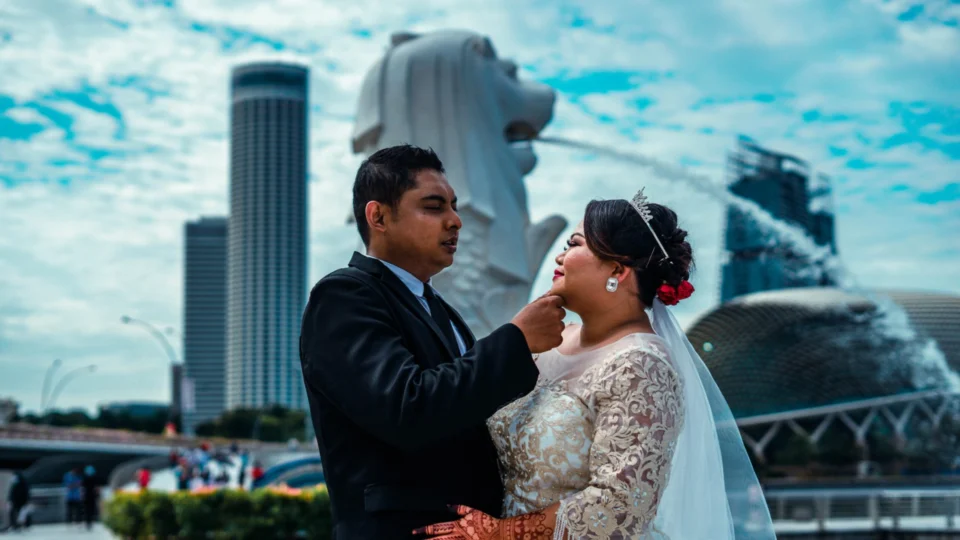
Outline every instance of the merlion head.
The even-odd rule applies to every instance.
[[[518,79],[516,63],[498,57],[489,39],[469,31],[446,31],[420,35],[407,33],[395,34],[387,51],[369,70],[361,87],[355,126],[351,141],[354,152],[368,155],[382,148],[404,143],[434,149],[444,163],[447,179],[456,191],[464,224],[456,263],[438,277],[438,283],[457,289],[458,298],[467,298],[466,289],[483,289],[483,298],[469,300],[476,308],[457,306],[492,324],[505,313],[523,304],[547,249],[567,223],[557,216],[531,226],[523,177],[537,164],[531,142],[552,118],[555,93],[549,86]]]
[[[551,120],[555,98],[554,91],[546,85],[518,80],[516,64],[509,60],[499,59],[489,39],[476,33],[465,31],[444,31],[423,35],[404,33],[393,34],[389,50],[369,71],[362,85],[356,123],[352,138],[353,152],[370,154],[376,149],[427,137],[437,142],[434,148],[445,162],[455,160],[472,149],[464,147],[473,143],[470,137],[448,137],[454,133],[479,132],[486,143],[497,143],[495,147],[475,149],[496,152],[498,157],[512,153],[520,174],[530,173],[536,162],[530,146],[513,144],[531,140]]]

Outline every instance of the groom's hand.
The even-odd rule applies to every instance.
[[[542,353],[557,347],[562,343],[562,333],[565,327],[563,321],[566,311],[562,308],[564,301],[560,296],[548,294],[525,306],[511,321],[523,333],[531,353],[536,354]]]

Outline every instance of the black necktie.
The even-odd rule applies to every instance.
[[[431,316],[438,326],[451,349],[458,354],[460,350],[455,336],[449,315],[442,303],[436,295],[429,284],[424,284],[424,290],[423,297],[427,302]]]

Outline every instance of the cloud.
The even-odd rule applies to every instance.
[[[392,31],[468,28],[490,36],[499,54],[519,63],[521,76],[547,82],[559,90],[556,112],[548,133],[656,157],[723,181],[727,154],[740,134],[810,161],[816,170],[832,176],[841,255],[864,286],[912,286],[960,292],[947,270],[960,264],[960,248],[942,241],[960,232],[956,194],[959,151],[956,102],[958,34],[956,4],[866,1],[858,3],[729,0],[696,3],[551,1],[470,3],[447,0],[387,3],[362,0],[337,5],[306,0],[50,1],[13,0],[0,6],[0,261],[0,363],[5,371],[0,390],[36,408],[44,369],[58,356],[70,365],[98,364],[99,370],[63,395],[60,404],[90,406],[101,400],[169,397],[168,372],[161,352],[146,334],[118,322],[124,313],[165,325],[181,327],[183,222],[202,216],[227,213],[229,73],[238,63],[269,58],[302,62],[311,68],[310,199],[310,280],[344,264],[356,244],[355,231],[345,224],[353,175],[361,159],[348,148],[357,92],[365,72],[383,52]],[[538,145],[539,165],[527,180],[533,219],[560,212],[575,224],[589,199],[630,196],[642,184],[652,199],[676,208],[695,248],[697,294],[676,309],[686,323],[717,303],[724,208],[708,197],[637,166],[569,149]],[[536,291],[549,287],[550,264],[537,279]]]

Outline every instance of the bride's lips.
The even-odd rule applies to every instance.
[[[554,273],[553,281],[555,281],[560,278],[564,275],[558,268]]]

